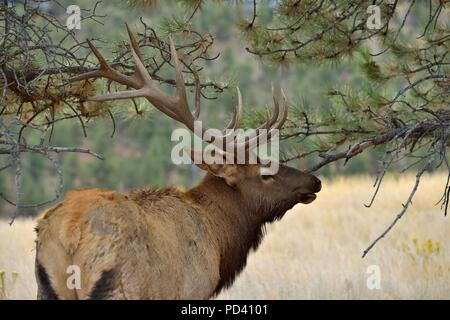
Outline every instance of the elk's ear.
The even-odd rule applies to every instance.
[[[213,164],[209,165],[207,164],[203,164],[203,166],[206,166],[206,170],[212,174],[218,177],[220,177],[224,179],[228,185],[232,187],[235,186],[239,179],[238,174],[238,169],[237,165],[233,164]]]
[[[197,166],[203,170],[207,171],[215,176],[219,177],[224,179],[227,184],[232,187],[234,187],[238,181],[238,169],[236,165],[232,164],[231,165],[227,164],[207,164],[203,163],[201,164],[197,164]]]
[[[201,151],[191,149],[189,153],[194,164],[201,169],[210,173],[216,176],[224,179],[228,185],[233,186],[237,183],[238,179],[238,167],[234,164],[224,164],[226,159],[224,154],[218,155],[216,156],[223,156],[222,162],[221,164],[217,163],[212,163],[210,164],[203,161],[203,155]]]

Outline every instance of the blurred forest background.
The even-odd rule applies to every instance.
[[[209,33],[215,38],[210,55],[220,54],[218,58],[205,64],[201,80],[212,79],[227,89],[215,99],[203,100],[202,119],[207,123],[223,127],[230,114],[231,97],[235,94],[235,86],[239,85],[243,95],[248,117],[254,117],[253,111],[272,104],[271,83],[277,88],[283,87],[292,107],[316,113],[328,113],[334,106],[329,94],[333,88],[350,88],[355,92],[372,85],[364,73],[365,56],[362,50],[346,57],[340,57],[338,61],[322,61],[316,64],[298,62],[284,65],[264,63],[256,56],[246,50],[246,42],[239,27],[239,21],[251,17],[253,6],[251,1],[222,3],[207,1],[191,21],[193,29],[204,34]],[[89,119],[85,124],[87,137],[83,137],[83,129],[77,119],[55,123],[51,144],[62,146],[79,146],[88,148],[102,156],[104,161],[85,154],[70,153],[58,155],[64,177],[64,189],[92,186],[110,188],[125,191],[144,185],[164,186],[170,184],[188,188],[202,177],[203,173],[194,166],[177,166],[172,163],[170,155],[175,142],[170,141],[171,131],[181,125],[151,107],[147,102],[139,101],[144,112],[137,114],[131,101],[124,100],[110,105],[115,115],[115,129],[108,115]],[[139,30],[141,16],[153,28],[163,30],[173,24],[172,17],[186,16],[186,6],[173,1],[160,1],[156,6],[141,6],[117,0],[103,2],[98,5],[97,13],[105,16],[99,24],[94,21],[81,22],[81,30],[75,30],[78,39],[85,39],[94,36],[105,41],[100,50],[107,56],[112,47],[127,40],[125,21],[135,30]],[[58,183],[46,158],[34,153],[25,153],[22,158],[21,193],[23,203],[38,203],[44,199],[51,198]],[[378,171],[380,151],[375,148],[351,159],[344,167],[343,161],[331,163],[318,171],[319,175],[333,178],[342,175],[351,175],[364,173],[374,174]],[[63,22],[68,15],[63,8],[74,2],[82,8],[91,8],[94,2],[90,0],[60,1],[61,6],[46,2],[46,10]],[[14,198],[14,167],[1,172],[0,189],[7,197]],[[273,12],[273,1],[268,1],[266,6],[258,7],[258,18],[262,21],[271,21]],[[282,147],[287,153],[290,148],[303,149],[311,142],[299,138],[288,141]],[[10,216],[16,208],[0,200],[0,216]],[[308,167],[314,159],[306,159],[294,160],[288,164],[301,168]],[[26,216],[34,215],[42,208],[23,208],[19,215]],[[427,20],[428,10],[418,10],[412,19]],[[414,21],[404,28],[414,28]]]

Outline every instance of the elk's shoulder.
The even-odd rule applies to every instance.
[[[159,188],[147,186],[133,190],[129,195],[129,198],[134,201],[141,206],[148,206],[154,204],[158,202],[177,201],[186,201],[186,197],[184,193],[180,190],[174,187],[163,188]]]

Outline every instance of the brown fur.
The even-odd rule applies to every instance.
[[[320,181],[313,176],[282,165],[278,174],[268,179],[260,177],[258,165],[241,165],[215,168],[202,167],[209,172],[198,186],[186,192],[171,188],[160,189],[144,188],[136,190],[127,195],[112,191],[100,189],[70,190],[59,204],[44,212],[38,222],[37,231],[37,267],[40,271],[38,279],[38,298],[52,297],[45,283],[45,272],[48,277],[51,288],[59,299],[204,299],[209,298],[231,283],[245,265],[250,249],[256,249],[262,238],[265,224],[283,216],[286,211],[299,202],[311,203],[309,194],[320,191]],[[68,275],[66,271],[69,265],[78,265],[81,270],[81,289],[69,290],[66,284]]]

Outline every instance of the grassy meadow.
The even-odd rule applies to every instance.
[[[250,255],[247,266],[232,287],[220,294],[217,298],[222,299],[413,299],[450,299],[450,217],[445,217],[439,207],[434,205],[441,196],[446,176],[435,174],[424,176],[418,191],[408,212],[385,238],[362,260],[361,255],[364,249],[392,221],[412,187],[414,176],[394,176],[386,177],[382,188],[372,208],[366,209],[363,204],[368,202],[372,194],[373,179],[368,177],[339,178],[331,181],[324,181],[324,186],[316,201],[309,205],[298,205],[281,220],[268,227],[267,234],[258,251]],[[36,289],[34,274],[34,220],[17,220],[11,228],[6,221],[0,221],[0,299],[35,299]],[[382,288],[369,290],[366,284],[369,275],[367,271],[370,265],[379,266]]]

